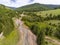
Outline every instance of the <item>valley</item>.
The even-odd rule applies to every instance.
[[[58,7],[54,5],[56,7],[52,7],[52,5],[48,5],[36,3],[35,4],[27,5],[17,8],[13,8],[15,9],[9,7],[3,6],[5,5],[0,5],[0,45],[60,45],[60,9],[58,8],[59,6]]]

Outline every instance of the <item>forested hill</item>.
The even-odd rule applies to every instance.
[[[51,9],[45,5],[37,3],[33,3],[35,4],[26,5],[18,8],[15,10],[22,11],[33,12],[46,10],[47,10]]]
[[[43,4],[52,9],[54,9],[60,6],[60,5],[56,5],[48,4]]]
[[[33,4],[27,5],[20,7],[15,10],[20,11],[32,12],[42,11],[47,10],[51,10],[56,8],[60,6],[60,5],[55,5],[43,4],[35,3]]]

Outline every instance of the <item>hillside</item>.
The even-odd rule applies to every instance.
[[[49,10],[56,9],[57,7],[57,10],[60,5],[53,5],[43,4],[35,3],[33,4],[27,5],[20,7],[15,10],[20,11],[32,12],[36,12],[40,11]]]
[[[49,14],[52,14],[52,16],[56,15],[54,16],[60,15],[60,9],[56,9],[54,10],[50,10],[46,11],[34,12],[38,15],[40,15],[44,17],[49,16]]]
[[[18,11],[22,11],[33,12],[46,10],[50,9],[50,8],[42,4],[36,3],[34,4],[23,6],[19,8],[17,8]]]
[[[0,45],[13,45],[11,44],[15,45],[17,43],[18,39],[18,31],[15,29],[14,24],[12,18],[13,17],[17,16],[16,15],[16,12],[9,8],[3,5],[0,5],[0,38],[1,36],[0,41]],[[2,36],[1,34],[2,32]],[[12,42],[13,42],[13,43],[12,44]]]

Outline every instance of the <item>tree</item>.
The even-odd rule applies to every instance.
[[[44,40],[45,38],[45,34],[44,30],[40,30],[40,31],[37,36],[37,41],[38,45],[44,45],[45,44],[45,40]]]
[[[60,28],[59,26],[56,30],[55,34],[55,38],[56,37],[60,39]]]
[[[49,36],[52,36],[53,35],[53,31],[52,27],[46,27],[46,29],[45,34]]]
[[[44,38],[45,40],[45,31],[43,27],[43,29],[41,28],[40,27],[38,24],[33,24],[35,25],[32,25],[31,29],[33,33],[37,36],[37,41],[38,45],[44,45],[45,43]]]

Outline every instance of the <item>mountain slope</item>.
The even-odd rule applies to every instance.
[[[40,11],[51,9],[50,8],[42,4],[36,3],[34,4],[28,5],[17,8],[18,11],[26,11],[30,12],[33,11],[31,12]]]
[[[36,3],[28,5],[27,5],[20,7],[15,10],[20,11],[24,11],[31,12],[42,11],[47,10],[54,9],[60,6],[60,5],[55,5],[43,4]]]

